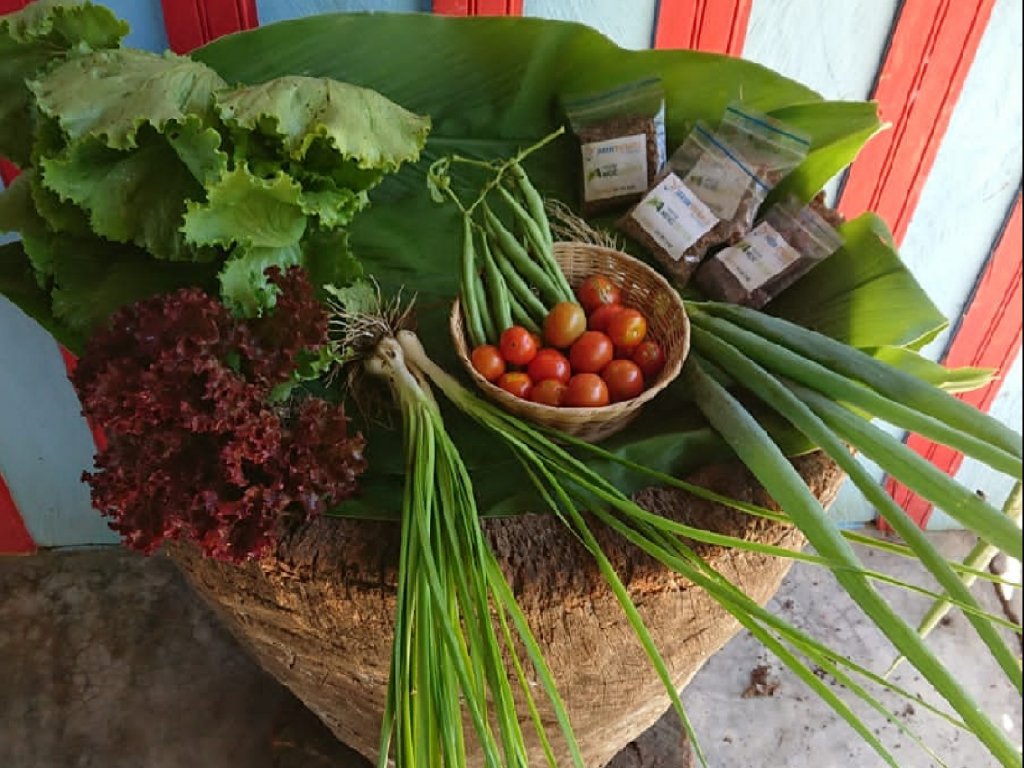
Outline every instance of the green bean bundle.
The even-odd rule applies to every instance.
[[[554,242],[543,198],[529,178],[521,163],[525,157],[562,133],[561,129],[508,160],[488,163],[456,157],[439,160],[432,167],[427,179],[437,199],[450,198],[459,208],[463,218],[463,240],[460,258],[460,297],[469,339],[473,346],[488,343],[496,344],[502,332],[515,323],[538,334],[551,307],[560,302],[575,302],[575,296],[554,256]],[[471,205],[464,206],[452,189],[448,172],[453,161],[486,168],[495,172]]]

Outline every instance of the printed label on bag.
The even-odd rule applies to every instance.
[[[647,155],[647,139],[644,133],[582,145],[584,184],[584,197],[587,202],[646,192],[648,180]]]
[[[676,261],[680,260],[684,252],[700,238],[714,227],[718,220],[705,204],[689,189],[677,175],[670,173],[665,179],[649,192],[629,215]]]
[[[746,235],[741,242],[722,251],[716,257],[737,279],[747,291],[752,291],[783,271],[801,258],[800,253],[796,250],[773,228],[764,221]]]
[[[730,220],[736,213],[742,198],[755,183],[743,167],[726,156],[705,151],[682,181],[721,219]]]

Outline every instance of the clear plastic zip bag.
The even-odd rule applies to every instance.
[[[685,285],[707,254],[719,246],[736,243],[749,231],[766,196],[780,179],[804,160],[810,141],[802,134],[777,120],[737,105],[730,105],[717,131],[699,122],[669,160],[663,172],[647,195],[618,222],[618,227],[647,248],[680,285]]]
[[[695,283],[708,298],[760,309],[842,246],[843,238],[826,220],[809,205],[803,207],[796,199],[791,198],[784,203],[772,206],[764,217],[740,242],[717,253],[700,266],[696,273]]]
[[[563,105],[573,131],[580,143],[582,164],[581,185],[581,213],[587,216],[635,202],[650,188],[665,162],[665,95],[659,78],[648,78],[605,92],[564,98]]]

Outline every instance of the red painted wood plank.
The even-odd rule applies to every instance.
[[[660,49],[681,48],[740,55],[744,44],[753,0],[660,0],[657,14],[654,47]]]
[[[0,474],[0,555],[19,554],[30,554],[36,552],[36,546],[24,523],[2,474]]]
[[[14,164],[5,159],[0,158],[0,179],[2,179],[4,186],[9,186],[14,179],[19,175],[20,171]]]
[[[31,0],[0,0],[0,15],[16,12],[28,5]]]
[[[1005,373],[1020,352],[1024,322],[1024,297],[1022,293],[1022,249],[1024,245],[1024,229],[1022,225],[1022,200],[1019,194],[971,299],[967,310],[943,360],[944,364],[951,367],[968,366],[992,368]],[[963,455],[947,447],[932,443],[917,435],[911,435],[906,444],[950,476],[955,475],[964,461]],[[890,478],[885,485],[892,496],[922,528],[927,525],[933,506]],[[983,411],[988,411],[1003,382],[998,378],[984,388],[958,396]]]
[[[87,422],[93,437],[94,444],[97,452],[101,452],[105,450],[107,446],[107,439],[102,429],[91,422]],[[61,356],[63,360],[68,377],[71,377],[77,365],[77,357],[68,350],[62,345],[58,345]]]
[[[523,0],[435,0],[432,4],[432,10],[435,14],[458,16],[521,16],[523,11]]]
[[[840,199],[839,210],[850,219],[866,210],[874,210],[889,224],[898,243],[902,241],[946,130],[996,0],[904,0],[873,96],[878,101],[882,120],[892,123],[892,128],[871,141],[851,168]]]
[[[224,35],[259,26],[256,0],[161,0],[166,31],[171,49],[180,54],[186,53]]]

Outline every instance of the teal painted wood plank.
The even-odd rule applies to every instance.
[[[92,435],[81,415],[78,400],[68,379],[56,344],[44,330],[5,299],[0,296],[0,468],[16,504],[32,537],[40,547],[70,546],[113,543],[118,539],[91,505],[88,487],[80,481],[81,472],[91,466],[94,450]]]
[[[431,8],[431,0],[257,0],[257,11],[261,24],[265,24],[317,14],[333,12],[365,12],[369,11],[392,12],[429,12]]]
[[[621,47],[629,49],[646,49],[652,46],[657,4],[656,0],[634,0],[624,3],[619,0],[524,0],[523,16],[579,22],[587,25],[606,35]]]
[[[124,41],[126,46],[160,52],[169,48],[159,0],[101,0],[97,4],[106,6],[120,18],[129,23],[131,31]]]

